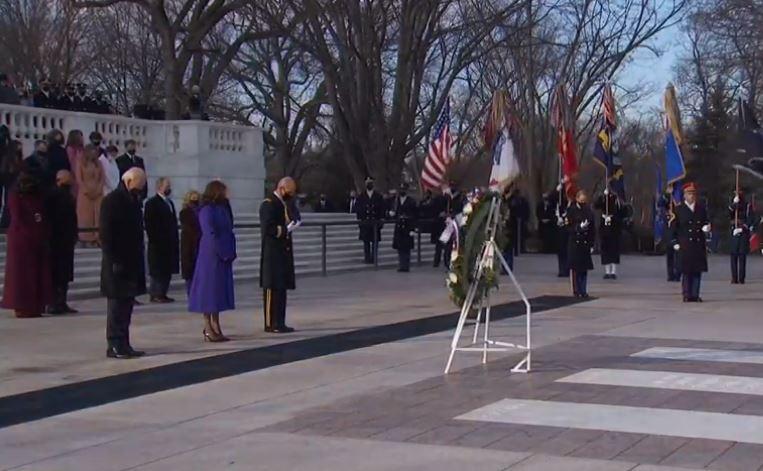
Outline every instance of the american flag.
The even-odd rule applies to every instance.
[[[430,145],[428,154],[425,160],[422,172],[421,179],[422,185],[424,189],[438,189],[444,187],[447,167],[450,162],[451,142],[452,142],[449,128],[450,124],[450,107],[449,102],[447,102],[435,126]]]

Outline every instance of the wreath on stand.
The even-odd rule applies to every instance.
[[[458,308],[463,307],[467,293],[476,273],[477,263],[482,251],[486,236],[486,226],[491,207],[493,197],[501,198],[498,193],[488,193],[484,195],[472,196],[460,216],[456,217],[455,223],[459,226],[458,233],[453,235],[456,241],[451,256],[451,266],[446,282],[450,298]],[[495,268],[501,269],[497,254],[492,267],[485,267],[473,302],[474,306],[479,306],[482,300],[490,290],[498,288],[498,275]],[[499,247],[503,247],[505,243],[503,228],[504,217],[508,210],[502,206],[501,215],[496,230],[496,241]]]

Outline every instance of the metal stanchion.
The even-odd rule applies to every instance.
[[[322,275],[327,277],[327,225],[323,223],[321,227],[322,245],[322,256],[321,260],[322,266]]]
[[[420,228],[418,229],[417,230],[417,261],[418,265],[422,265],[422,249],[421,245],[422,241],[422,236]]]
[[[374,241],[372,249],[372,256],[374,260],[374,266],[377,270],[379,266],[378,256],[379,230],[379,226],[378,221],[374,220],[372,227],[373,229]]]

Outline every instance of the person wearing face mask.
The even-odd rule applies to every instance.
[[[199,245],[201,234],[201,229],[199,219],[199,206],[201,196],[198,191],[192,190],[185,194],[182,208],[179,215],[181,229],[180,234],[180,254],[181,276],[185,281],[187,293],[190,294],[190,289],[192,282],[198,255]]]
[[[321,194],[317,203],[314,208],[314,212],[319,213],[329,213],[334,211],[333,203],[327,198],[326,194]]]
[[[65,142],[64,134],[60,130],[54,129],[48,133],[47,137],[48,147],[48,158],[50,167],[49,170],[52,176],[50,184],[52,188],[56,184],[55,180],[57,175],[60,170],[66,170],[71,172],[73,170],[70,164],[66,149],[64,148]]]
[[[386,211],[384,199],[381,194],[374,190],[374,182],[373,178],[369,177],[365,180],[366,188],[359,196],[356,205],[356,210],[357,218],[360,222],[359,227],[359,240],[363,241],[364,247],[364,262],[367,264],[374,264],[378,252],[378,244],[381,240],[382,223],[374,225],[374,221],[378,221],[383,219]]]
[[[77,215],[80,228],[97,229],[100,211],[104,193],[104,182],[105,178],[103,168],[99,160],[99,149],[89,144],[85,149],[82,159],[78,161],[78,166],[75,172],[78,190],[77,201]],[[80,232],[80,241],[86,246],[93,247],[98,246],[98,233],[93,231]]]
[[[410,271],[410,264],[411,252],[414,247],[414,235],[418,217],[418,208],[416,202],[408,194],[409,186],[403,182],[400,189],[391,212],[395,220],[395,226],[393,238],[393,249],[398,252],[399,265],[398,272],[406,273]]]
[[[170,197],[172,188],[170,178],[160,177],[156,183],[156,194],[147,200],[144,210],[144,217],[145,227],[148,238],[148,262],[150,283],[149,290],[151,303],[170,303],[175,301],[167,296],[173,274],[179,273],[179,255],[178,226],[176,210],[173,202]]]
[[[58,108],[58,100],[53,96],[50,81],[46,78],[42,78],[39,83],[40,87],[38,91],[34,94],[33,99],[34,106],[40,108]]]
[[[52,304],[47,309],[48,314],[58,315],[78,312],[67,304],[68,287],[74,276],[74,251],[78,237],[76,204],[71,189],[73,179],[71,173],[67,170],[59,170],[56,176],[56,187],[49,192],[46,202],[46,209],[51,233],[49,253],[54,295]]]
[[[50,167],[50,163],[48,155],[48,146],[47,141],[39,140],[35,142],[34,152],[23,160],[23,164],[29,173],[36,178],[43,191],[50,187],[55,178],[55,174],[51,174]]]
[[[52,291],[48,249],[50,237],[49,226],[45,209],[45,199],[37,175],[22,171],[15,187],[11,192],[8,203],[10,216],[10,226],[7,232],[5,272],[2,307],[14,310],[17,318],[39,317],[52,299]]]
[[[595,240],[595,221],[594,214],[588,203],[588,194],[583,190],[579,190],[576,195],[575,202],[567,208],[565,223],[569,235],[568,244],[568,263],[574,297],[588,298],[587,283],[588,271],[593,269],[592,253]]]
[[[682,276],[682,293],[684,302],[702,302],[700,295],[700,288],[702,273],[708,271],[706,236],[711,230],[711,226],[706,208],[703,204],[697,201],[696,194],[698,189],[696,184],[691,181],[683,185],[684,201],[675,208],[675,218],[673,222],[673,249],[680,253],[680,269]]]
[[[100,214],[99,235],[102,245],[101,274],[101,294],[107,298],[107,358],[126,359],[143,356],[145,352],[133,350],[130,340],[129,331],[135,298],[146,293],[144,258],[144,234],[140,195],[143,191],[146,183],[145,173],[140,169],[135,168],[127,171],[122,177],[119,187],[104,198]]]
[[[119,169],[120,177],[128,170],[132,168],[139,168],[145,172],[145,164],[143,159],[137,155],[137,141],[130,139],[125,142],[126,152],[117,158],[116,162]],[[145,190],[141,197],[144,201],[147,196],[147,190]]]
[[[296,183],[291,177],[285,177],[280,180],[272,196],[265,199],[260,207],[261,254],[260,263],[260,285],[263,290],[264,324],[266,332],[279,333],[293,332],[295,330],[286,324],[287,291],[295,289],[295,277],[292,238],[292,232],[300,226],[289,209],[289,203],[296,193]]]

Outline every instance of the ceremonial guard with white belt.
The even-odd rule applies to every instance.
[[[607,188],[605,188],[604,193],[597,198],[594,208],[602,212],[599,224],[601,262],[605,269],[604,279],[617,279],[617,266],[620,262],[622,225],[624,212],[622,203],[619,197]]]
[[[374,264],[378,253],[378,243],[381,239],[381,235],[382,223],[374,223],[383,219],[385,215],[385,201],[381,194],[374,190],[374,182],[373,178],[369,177],[365,180],[366,188],[359,196],[356,203],[356,212],[357,218],[360,222],[359,229],[359,239],[364,243],[364,262],[367,264]]]
[[[417,214],[418,210],[416,202],[408,194],[409,189],[407,184],[402,184],[390,215],[395,221],[395,226],[393,238],[393,249],[398,252],[399,263],[398,272],[410,272],[410,264],[411,252],[415,245],[414,236],[417,224]]]
[[[731,284],[744,284],[746,276],[746,261],[747,255],[750,251],[750,237],[754,230],[755,220],[754,212],[751,204],[745,200],[743,191],[737,191],[734,196],[731,204],[728,208],[732,226],[732,231],[730,243],[730,257],[732,278]]]
[[[595,216],[588,203],[587,193],[583,190],[579,190],[576,195],[576,201],[568,207],[565,220],[566,228],[569,233],[568,246],[568,264],[574,297],[588,298],[587,283],[587,277],[588,271],[593,269],[592,254],[595,241]]]

